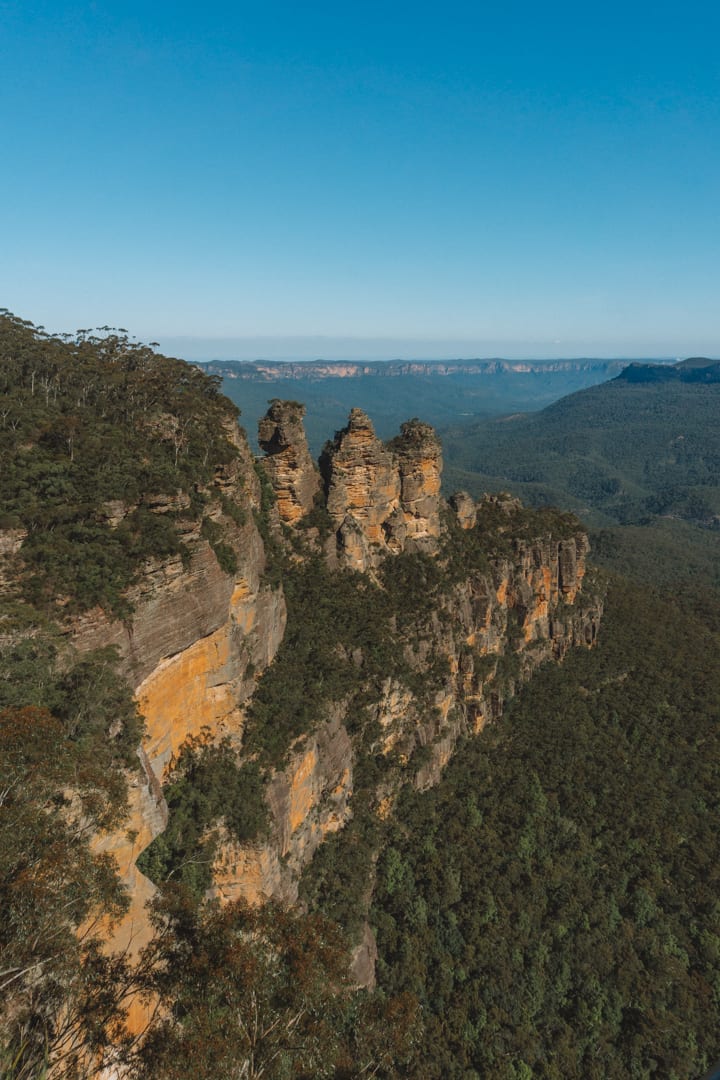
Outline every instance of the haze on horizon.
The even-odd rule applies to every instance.
[[[619,347],[610,348],[601,354],[597,351],[597,342],[593,343],[596,351],[592,352],[580,342],[540,342],[484,341],[468,339],[345,338],[319,337],[200,338],[168,336],[159,343],[165,351],[194,362],[231,361],[272,361],[295,362],[330,361],[366,362],[373,361],[430,361],[496,359],[537,361],[560,359],[613,359],[665,361],[683,359],[683,355],[657,351],[652,353]]]
[[[504,6],[450,2],[441,9],[407,3],[358,5],[225,2],[140,4],[138,0],[4,0],[0,41],[0,106],[8,158],[0,175],[3,257],[0,261],[0,305],[53,331],[116,324],[187,359],[668,357],[720,353],[718,310],[720,67],[716,54],[720,8],[692,0],[680,10],[670,2],[582,6],[562,0],[547,8],[523,0]]]

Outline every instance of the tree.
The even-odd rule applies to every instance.
[[[127,904],[111,857],[93,852],[90,837],[119,825],[125,810],[125,787],[121,775],[99,764],[92,748],[68,739],[64,724],[46,709],[32,706],[0,711],[0,985],[0,1063],[3,1075],[17,1078],[34,1077],[44,1065],[53,1064],[60,1076],[65,1062],[86,1039],[90,1013],[85,1017],[76,1005],[95,981],[90,975],[98,950],[92,932],[97,918],[119,917]],[[99,1030],[95,1030],[94,1042],[103,1041]]]
[[[199,908],[185,890],[166,888],[155,909],[156,938],[152,945],[154,970],[146,990],[158,999],[163,1019],[157,1021],[129,1062],[133,1076],[158,1080],[184,1080],[188,1075],[211,1076],[217,1080],[279,1080],[288,1076],[297,1078],[394,1076],[394,1062],[402,1058],[412,1041],[418,1020],[417,1005],[409,994],[389,1001],[355,990],[349,984],[347,951],[340,927],[321,916],[301,914],[274,902],[256,909],[239,900],[223,907],[207,902]]]

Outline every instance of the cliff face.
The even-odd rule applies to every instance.
[[[570,646],[593,644],[601,609],[581,595],[588,544],[584,533],[513,540],[514,517],[523,511],[518,502],[507,497],[488,497],[478,504],[462,493],[450,500],[458,528],[469,534],[486,527],[489,518],[507,520],[505,550],[480,570],[467,569],[461,580],[448,585],[429,619],[397,632],[397,648],[402,650],[409,672],[421,678],[432,667],[444,671],[422,695],[405,682],[388,678],[380,688],[367,688],[365,699],[379,733],[371,751],[400,762],[401,774],[379,784],[371,795],[379,815],[388,814],[401,783],[412,782],[424,789],[436,781],[462,735],[477,733],[486,723],[500,716],[505,699],[545,660],[562,658]],[[439,443],[431,428],[416,421],[404,425],[400,437],[386,447],[377,439],[367,415],[354,409],[348,423],[326,450],[321,463],[325,485],[327,513],[334,529],[325,547],[330,563],[375,574],[385,561],[403,553],[428,553],[442,563],[447,527],[443,525],[439,492],[442,463]],[[352,815],[353,777],[359,754],[357,739],[347,733],[359,729],[352,702],[338,701],[311,732],[296,739],[285,766],[270,782],[267,798],[271,819],[270,835],[262,844],[240,845],[226,837],[214,870],[217,894],[225,898],[242,895],[255,901],[267,895],[295,900],[300,875],[325,835],[343,827]],[[287,487],[283,475],[272,467],[279,502]],[[358,686],[362,686],[362,653],[357,652]],[[291,434],[295,446],[304,444],[297,426]],[[273,405],[273,424],[282,419],[282,410]]]
[[[350,361],[309,361],[298,362],[276,361],[216,361],[206,365],[206,371],[231,379],[261,381],[323,379],[336,378],[351,379],[372,377],[431,376],[444,377],[458,375],[490,376],[501,373],[601,371],[607,378],[619,372],[626,366],[624,361],[590,360],[563,360],[528,362],[497,359],[493,360],[443,361],[373,361],[362,363]]]
[[[213,873],[216,894],[225,900],[243,897],[254,904],[272,896],[292,903],[297,899],[299,876],[325,837],[342,828],[350,817],[350,803],[353,791],[353,745],[343,721],[342,709],[333,718],[322,723],[317,731],[300,740],[292,752],[287,767],[275,775],[269,785],[267,795],[272,824],[270,836],[264,843],[243,846],[228,839],[221,848]]]
[[[167,763],[187,738],[207,728],[216,736],[230,735],[240,742],[243,722],[242,705],[254,689],[256,679],[273,658],[284,633],[286,614],[283,593],[262,583],[265,560],[264,547],[252,513],[260,504],[258,483],[246,441],[239,432],[234,435],[239,458],[217,472],[213,486],[208,492],[210,521],[222,528],[223,537],[235,556],[237,569],[232,574],[223,569],[197,521],[178,522],[188,555],[149,561],[129,596],[134,615],[127,621],[112,620],[97,608],[71,624],[73,643],[81,651],[109,644],[117,646],[127,678],[133,686],[145,723],[145,738],[140,752],[142,775],[131,779],[130,829],[104,838],[99,847],[115,856],[131,895],[132,907],[112,938],[117,946],[139,948],[150,937],[144,906],[155,888],[138,870],[135,859],[166,826],[167,811],[160,786]],[[147,499],[155,513],[181,510],[168,499]],[[118,521],[131,509],[123,506],[113,508]],[[225,514],[222,506],[234,508],[234,518]]]

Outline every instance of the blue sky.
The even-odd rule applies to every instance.
[[[55,331],[110,323],[186,356],[514,356],[719,354],[720,150],[720,6],[707,2],[495,3],[235,3],[0,2],[0,119],[5,150],[0,176],[0,304]]]

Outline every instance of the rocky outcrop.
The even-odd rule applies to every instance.
[[[451,508],[455,513],[459,524],[464,529],[473,529],[477,522],[477,510],[475,501],[466,491],[461,491],[451,495],[448,501]]]
[[[263,843],[243,846],[226,839],[214,868],[215,891],[224,901],[241,897],[254,903],[273,897],[292,902],[296,900],[300,874],[326,835],[342,828],[348,820],[353,786],[353,747],[347,731],[337,710],[335,716],[319,726],[318,730],[300,739],[293,748],[288,766],[275,775],[269,785],[267,798],[271,819],[270,834]]]
[[[561,660],[572,646],[592,646],[595,642],[603,606],[599,597],[580,594],[589,544],[583,533],[559,541],[550,537],[514,542],[510,556],[494,559],[488,571],[472,573],[449,589],[424,625],[398,639],[410,669],[422,675],[431,665],[444,666],[447,674],[436,683],[429,698],[411,691],[406,683],[387,679],[373,712],[381,733],[376,748],[384,755],[393,754],[402,765],[410,765],[421,749],[423,762],[415,774],[415,783],[421,790],[436,783],[460,736],[476,734],[502,714],[504,704],[543,661]],[[382,791],[377,805],[391,801],[392,792]]]
[[[397,519],[401,489],[399,472],[395,457],[376,437],[371,421],[361,409],[352,409],[347,427],[336,434],[334,442],[325,452],[321,460],[321,466],[326,486],[328,513],[334,525],[338,556],[344,564],[361,572],[377,565],[389,548],[390,522]]]
[[[333,554],[341,564],[360,571],[373,570],[388,555],[407,550],[435,550],[440,532],[440,475],[442,467],[440,445],[431,427],[418,421],[411,421],[403,425],[401,435],[387,446],[377,439],[371,421],[362,410],[352,409],[347,427],[338,433],[321,458],[321,469],[325,483],[327,510],[335,530]]]
[[[432,427],[418,420],[412,420],[401,425],[401,435],[392,444],[396,454],[400,479],[400,507],[401,521],[394,526],[393,537],[402,549],[435,551],[440,533],[440,518],[439,514],[442,460],[440,443]]]
[[[265,455],[264,467],[274,490],[280,519],[286,524],[293,525],[312,509],[316,495],[320,488],[320,477],[309,452],[302,421],[306,407],[295,402],[281,401],[276,399],[271,404],[265,417],[259,421],[259,444]]]
[[[532,539],[506,539],[507,552],[490,558],[484,568],[468,569],[460,581],[451,573],[434,606],[409,623],[396,626],[396,647],[403,657],[405,673],[386,678],[381,685],[363,684],[361,651],[355,658],[365,718],[358,718],[355,705],[338,702],[332,719],[294,744],[289,765],[272,780],[268,801],[272,809],[273,829],[267,841],[259,845],[227,845],[216,871],[217,890],[222,897],[244,896],[256,902],[266,895],[295,900],[299,877],[326,833],[342,828],[353,814],[353,775],[367,774],[367,761],[358,773],[357,766],[364,753],[387,762],[376,785],[361,792],[363,812],[370,806],[381,819],[389,816],[402,784],[412,783],[422,791],[436,783],[462,737],[479,733],[488,723],[501,717],[505,703],[542,662],[562,659],[571,647],[593,645],[603,605],[599,597],[582,592],[588,546],[584,533],[567,534],[542,534]],[[489,496],[474,508],[480,530],[487,527],[487,516],[507,518],[509,529],[521,507],[515,499]],[[373,983],[371,935],[357,946],[353,971],[359,982]],[[347,733],[375,731],[370,744]]]

